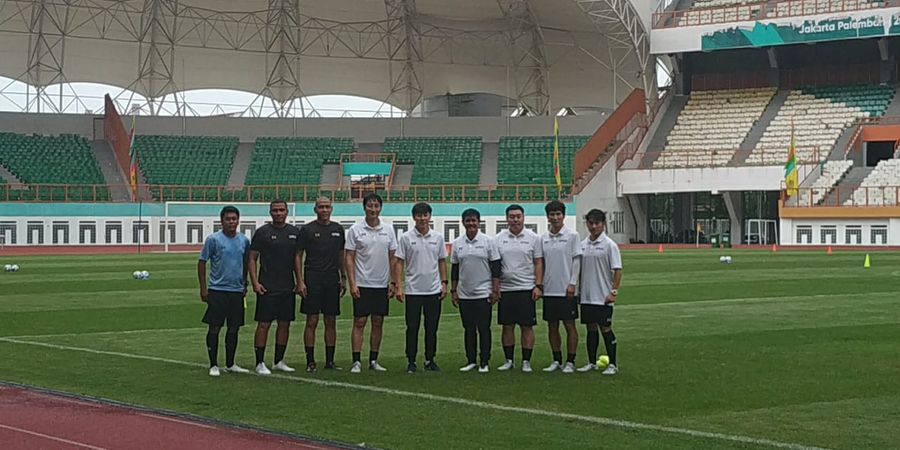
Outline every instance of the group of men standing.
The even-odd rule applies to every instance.
[[[616,339],[610,324],[621,278],[621,259],[617,245],[605,234],[606,214],[594,208],[584,217],[589,234],[584,240],[564,225],[565,204],[552,200],[545,208],[550,230],[540,236],[525,227],[524,208],[511,204],[506,210],[507,229],[492,238],[482,233],[480,212],[466,208],[461,217],[465,233],[452,242],[449,253],[442,234],[431,228],[432,208],[426,203],[416,203],[411,210],[415,226],[398,238],[392,226],[381,221],[382,198],[374,193],[363,197],[364,218],[345,231],[341,225],[331,221],[332,203],[324,197],[315,202],[316,220],[299,228],[287,223],[287,203],[279,199],[269,204],[272,221],[256,230],[251,241],[237,231],[239,212],[233,205],[221,209],[222,230],[206,238],[198,264],[201,300],[208,305],[203,320],[209,327],[206,339],[211,376],[218,376],[218,338],[221,327],[226,324],[226,372],[249,373],[234,362],[239,327],[244,324],[245,296],[249,285],[257,296],[255,346],[257,374],[272,374],[264,359],[271,322],[277,322],[272,370],[295,372],[284,360],[291,322],[295,320],[296,294],[301,296],[300,312],[306,315],[304,338],[308,372],[316,372],[315,343],[320,314],[325,316],[325,369],[335,370],[336,317],[340,315],[340,299],[348,290],[353,300],[352,355],[351,373],[362,372],[362,346],[366,326],[370,324],[368,369],[379,372],[388,370],[378,362],[384,322],[392,297],[405,305],[407,373],[416,373],[420,329],[424,320],[425,342],[423,371],[441,371],[436,361],[438,329],[443,301],[449,292],[453,306],[459,309],[464,331],[467,363],[458,370],[489,372],[493,306],[496,302],[505,362],[496,369],[505,372],[515,368],[515,329],[520,330],[522,372],[531,372],[537,301],[543,299],[543,318],[547,323],[553,362],[543,371],[586,372],[600,369],[596,363],[601,333],[610,362],[602,374],[617,374]],[[579,341],[575,320],[580,317],[587,330],[588,364],[575,369],[576,351]],[[566,330],[566,358],[563,362],[560,321]],[[207,261],[212,265],[207,278]]]

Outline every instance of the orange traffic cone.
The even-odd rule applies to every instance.
[[[771,252],[772,251],[773,253],[777,252],[777,244],[773,244]]]
[[[831,255],[832,253],[832,247],[830,246],[828,246],[826,251],[827,255]]]
[[[659,244],[658,251],[659,254],[663,254],[664,252],[664,250],[662,244]]]

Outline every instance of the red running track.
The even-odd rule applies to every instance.
[[[119,406],[90,401],[83,401],[56,395],[0,385],[0,445],[4,450],[35,449],[59,450],[110,449],[122,450],[143,449],[192,449],[211,448],[219,450],[234,449],[324,449],[341,448],[322,443],[304,441],[287,436],[202,422]]]

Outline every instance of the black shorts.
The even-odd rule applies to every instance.
[[[201,321],[211,326],[220,327],[227,323],[228,327],[239,327],[244,325],[244,317],[245,313],[244,302],[244,294],[239,292],[231,292],[212,290],[208,290],[208,296],[207,309]]]
[[[341,287],[340,280],[337,276],[329,276],[322,274],[308,274],[305,278],[307,289],[307,296],[303,297],[301,301],[300,312],[303,314],[323,314],[329,316],[340,316]]]
[[[570,321],[578,318],[578,302],[577,298],[570,299],[564,296],[562,297],[545,296],[542,300],[543,306],[543,321]]]
[[[255,313],[255,321],[266,323],[276,321],[284,321],[289,322],[295,320],[296,298],[294,292],[282,292],[272,293],[270,292],[257,297]]]
[[[367,317],[371,315],[378,316],[388,316],[389,312],[388,288],[365,288],[359,287],[360,298],[353,301],[353,313],[354,317]]]
[[[585,324],[596,323],[603,327],[608,327],[612,325],[613,306],[607,305],[581,304],[581,323]]]
[[[536,310],[535,303],[532,299],[532,290],[525,290],[521,291],[513,291],[501,292],[501,298],[498,305],[498,324],[505,325],[533,326],[537,323],[536,318]]]

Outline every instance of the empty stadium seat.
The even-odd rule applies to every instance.
[[[237,137],[179,136],[138,135],[135,139],[135,146],[138,156],[141,171],[155,198],[160,198],[160,190],[154,186],[164,185],[208,187],[225,186],[229,178],[238,142]],[[172,188],[161,193],[166,200],[205,200],[209,196],[200,194],[200,189],[194,195],[192,190]]]
[[[253,151],[245,182],[248,186],[271,185],[320,185],[321,167],[324,164],[338,164],[341,153],[351,153],[354,148],[354,141],[350,138],[257,138]]]
[[[554,136],[540,136],[538,137],[501,137],[500,142],[497,180],[499,184],[538,185],[555,185],[553,158]],[[590,136],[559,136],[560,172],[563,186],[568,186],[572,184],[573,159],[575,154],[588,142]]]
[[[851,197],[844,202],[844,206],[900,206],[900,159],[887,159],[879,162],[877,166],[870,172],[853,193]]]
[[[80,136],[74,135],[46,136],[29,136],[11,133],[0,133],[0,163],[24,184],[54,184],[105,185],[105,180],[94,157],[88,140]]]
[[[799,193],[799,205],[803,206],[818,205],[842,178],[853,165],[853,160],[837,160],[835,161],[827,161],[823,166],[819,175],[808,189],[802,189]]]
[[[424,137],[410,138],[388,137],[384,143],[384,152],[396,154],[396,164],[414,164],[411,185],[441,185],[478,184],[480,176],[482,149],[482,137]]]

